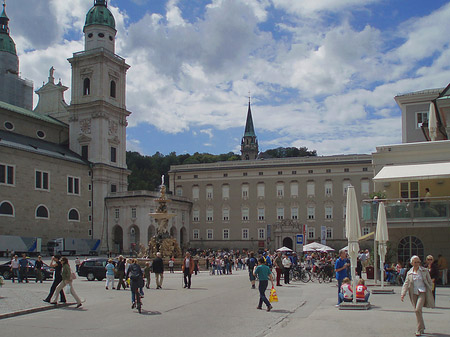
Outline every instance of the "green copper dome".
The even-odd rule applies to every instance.
[[[13,40],[9,35],[9,29],[8,25],[9,19],[6,14],[5,8],[5,4],[3,4],[3,10],[0,16],[0,51],[7,52],[12,54],[17,55],[16,51],[16,47],[14,42]]]
[[[115,19],[110,11],[107,7],[107,0],[95,0],[94,5],[87,13],[85,22],[85,26],[96,25],[101,25],[108,26],[115,29]]]

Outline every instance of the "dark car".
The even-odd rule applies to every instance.
[[[90,281],[96,280],[102,281],[106,276],[106,270],[105,268],[108,262],[108,258],[91,258],[81,262],[78,272],[79,277],[86,277]],[[116,264],[115,260],[113,263]]]
[[[11,279],[12,274],[11,267],[11,262],[9,261],[0,266],[0,275],[1,275],[6,279]],[[53,275],[54,269],[49,267],[47,264],[43,263],[43,268],[42,272],[43,280],[52,279],[53,279]],[[29,267],[27,273],[28,278],[35,278],[35,272],[34,267],[36,260],[37,259],[28,259],[28,265]]]

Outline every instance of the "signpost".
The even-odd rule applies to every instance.
[[[303,234],[297,234],[296,237],[296,252],[303,252],[304,236]]]

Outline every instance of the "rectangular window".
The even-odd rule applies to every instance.
[[[194,222],[198,222],[199,220],[199,212],[200,214],[199,210],[193,210],[193,220]]]
[[[91,222],[92,222],[92,215],[89,215],[88,217],[88,221]]]
[[[248,221],[249,219],[249,209],[247,208],[243,208],[242,211],[242,220],[244,221]]]
[[[0,184],[10,185],[14,185],[14,166],[12,166],[4,164],[0,164]]]
[[[228,199],[229,197],[229,185],[222,185],[222,198],[224,199]]]
[[[282,175],[284,173],[282,171],[278,171],[278,175]]]
[[[198,175],[194,175],[194,179],[198,179]]]
[[[349,168],[344,168],[344,172],[349,172]]]
[[[213,209],[207,209],[206,212],[206,218],[207,222],[212,222],[213,220]]]
[[[229,238],[229,229],[223,229],[223,238],[224,240],[228,240]]]
[[[35,174],[35,188],[41,190],[49,190],[49,174],[48,172],[38,171],[36,169]]]
[[[277,210],[277,219],[279,220],[283,220],[284,218],[284,208],[282,207],[278,207]]]
[[[298,219],[298,207],[292,207],[291,210],[291,219],[296,220]]]
[[[213,238],[213,229],[207,229],[207,238],[208,240],[212,240]]]
[[[136,217],[137,213],[136,208],[132,208],[131,211],[131,217],[132,219],[136,219]]]
[[[419,192],[419,183],[417,182],[401,182],[400,185],[400,194],[401,198],[418,198]]]
[[[194,229],[193,232],[193,239],[199,239],[199,231],[198,229]]]
[[[326,173],[331,173],[331,169],[326,169]]]
[[[263,228],[259,228],[258,231],[258,239],[260,240],[264,240],[266,238],[265,235],[265,229]]]
[[[308,227],[308,239],[315,239],[315,228],[313,227]]]
[[[265,208],[258,208],[258,220],[264,220],[265,218]]]
[[[199,198],[199,188],[198,186],[194,186],[192,189],[192,196],[194,200],[198,200]]]
[[[224,173],[223,176],[224,177],[228,177],[228,173]]]
[[[249,185],[245,184],[243,186],[242,184],[241,190],[242,194],[242,198],[247,199],[249,196]]]
[[[113,184],[111,186],[111,193],[116,193],[117,191],[117,185]]]
[[[368,235],[370,232],[370,227],[363,227],[362,229],[362,233],[363,237],[364,235]]]
[[[263,174],[263,172],[259,172],[259,176],[262,176]]]
[[[68,183],[67,188],[68,194],[79,195],[80,193],[80,179],[76,177],[74,177],[68,176],[67,185]]]
[[[332,219],[333,217],[333,207],[331,206],[325,206],[325,219]]]
[[[277,197],[283,197],[284,195],[284,184],[277,184],[276,188],[277,190]]]
[[[364,179],[364,180],[361,181],[361,192],[363,195],[367,195],[369,194],[369,190],[370,184],[369,180]]]
[[[293,172],[292,170],[292,175],[296,175],[297,173],[298,172],[294,170]]]
[[[367,169],[369,168],[366,167],[362,168],[363,173],[364,172],[367,172],[369,170]]]
[[[313,170],[308,170],[308,174],[313,174],[314,173]]]
[[[111,147],[111,162],[116,163],[117,159],[116,154],[117,156],[117,149],[115,147]]]
[[[115,211],[115,219],[119,219],[120,213],[120,212],[119,208],[116,208]]]
[[[333,228],[329,227],[327,227],[326,232],[326,239],[333,239]]]
[[[310,197],[314,197],[315,195],[315,182],[311,181],[307,182],[307,196]]]
[[[229,209],[223,209],[222,212],[222,217],[223,221],[229,221],[230,211]]]
[[[84,159],[88,160],[88,145],[85,145],[81,146],[81,157]]]
[[[180,186],[176,188],[176,194],[177,196],[181,196],[183,195],[183,191],[182,186],[181,188]]]
[[[246,171],[245,173],[244,171],[243,176],[247,176],[248,175]]]
[[[263,198],[265,194],[265,185],[263,183],[259,183],[257,186],[257,197]]]
[[[428,121],[428,111],[424,111],[426,112],[416,112],[416,129],[420,129],[423,123],[427,123]]]
[[[242,239],[244,240],[248,240],[249,238],[249,230],[247,228],[243,228],[242,231]]]
[[[332,193],[333,185],[331,181],[326,181],[325,184],[325,196],[327,197],[331,197],[332,195]]]
[[[88,229],[88,236],[92,236],[92,229]]]
[[[291,186],[291,197],[298,197],[298,183],[294,182],[296,183],[291,183],[290,188]]]
[[[211,200],[212,198],[213,200],[213,187],[211,186],[207,186],[206,189],[206,198]]]
[[[311,220],[315,219],[315,207],[313,206],[308,206],[307,209],[307,217],[310,221]]]

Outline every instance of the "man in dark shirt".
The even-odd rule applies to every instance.
[[[26,283],[28,283],[28,260],[26,256],[26,253],[24,253],[23,252],[22,257],[19,261],[19,283],[21,283],[25,278]]]
[[[249,274],[249,278],[252,286],[252,289],[255,289],[255,277],[253,273],[253,271],[256,265],[257,265],[257,261],[255,257],[254,256],[254,252],[250,252],[250,256],[247,261],[248,270]]]
[[[38,256],[38,258],[35,263],[34,270],[35,268],[35,276],[36,278],[35,280],[36,284],[39,280],[41,284],[43,281],[42,270],[43,266],[43,262],[41,256]]]
[[[164,266],[163,261],[161,257],[161,253],[159,252],[157,252],[157,256],[153,261],[152,265],[153,271],[155,274],[156,283],[157,287],[156,289],[161,289],[162,287],[163,278]]]
[[[126,288],[126,285],[124,281],[125,273],[125,260],[123,256],[121,254],[119,257],[119,260],[116,267],[117,270],[118,282],[117,290],[120,290],[121,285],[125,291]]]

